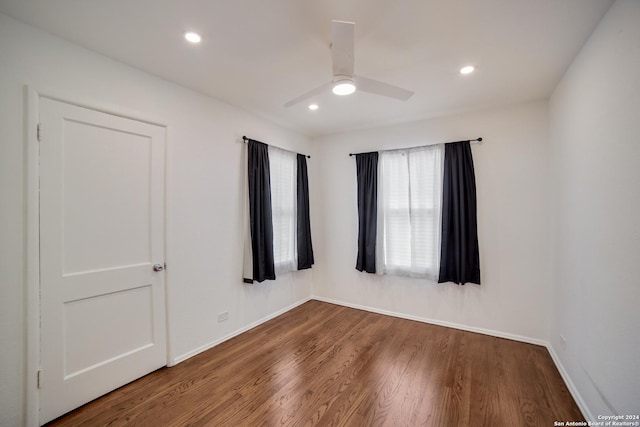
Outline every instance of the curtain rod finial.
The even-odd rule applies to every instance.
[[[477,138],[478,143],[479,142],[482,142],[484,140],[482,139],[484,138],[481,137]]]

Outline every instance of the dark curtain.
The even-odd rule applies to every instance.
[[[298,270],[311,268],[314,263],[314,257],[312,245],[310,224],[309,203],[308,177],[306,155],[297,154],[297,246]]]
[[[467,282],[480,284],[479,250],[477,232],[477,210],[475,178],[473,160],[469,141],[445,144],[444,174],[443,179],[442,234],[440,267],[438,283],[449,281],[463,285]]]
[[[359,223],[358,230],[358,251],[356,269],[370,273],[376,273],[376,244],[377,222],[377,184],[378,152],[368,153],[356,154],[357,176],[358,218]]]
[[[253,140],[248,140],[248,176],[250,215],[250,222],[253,268],[253,280],[261,282],[267,279],[275,281],[275,274],[273,248],[273,234],[272,211],[270,183],[270,169],[267,145]]]

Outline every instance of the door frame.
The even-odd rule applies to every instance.
[[[40,427],[40,396],[38,384],[38,373],[40,369],[41,336],[40,319],[40,209],[39,196],[40,156],[37,130],[40,112],[40,98],[46,98],[120,117],[131,119],[165,128],[164,196],[163,216],[164,224],[164,258],[167,263],[168,247],[167,243],[169,194],[167,180],[169,170],[168,149],[168,126],[158,121],[142,117],[138,111],[129,111],[125,108],[111,106],[105,107],[97,106],[94,100],[87,100],[81,97],[59,94],[54,91],[41,91],[29,85],[24,85],[24,127],[23,131],[24,145],[24,205],[25,215],[24,238],[25,245],[24,254],[25,263],[24,278],[24,312],[26,340],[24,375],[25,387],[25,417],[24,422],[26,426]],[[168,274],[165,269],[165,300],[166,366],[171,366],[170,353],[169,309],[169,285]],[[74,102],[71,98],[80,100]]]

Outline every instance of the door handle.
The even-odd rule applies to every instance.
[[[164,270],[164,266],[161,264],[156,264],[153,266],[153,270],[156,272],[160,272]]]

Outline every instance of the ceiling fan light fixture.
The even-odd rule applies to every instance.
[[[332,90],[334,94],[342,96],[349,95],[355,92],[356,88],[355,84],[353,80],[354,79],[346,78],[334,81],[334,85]]]

